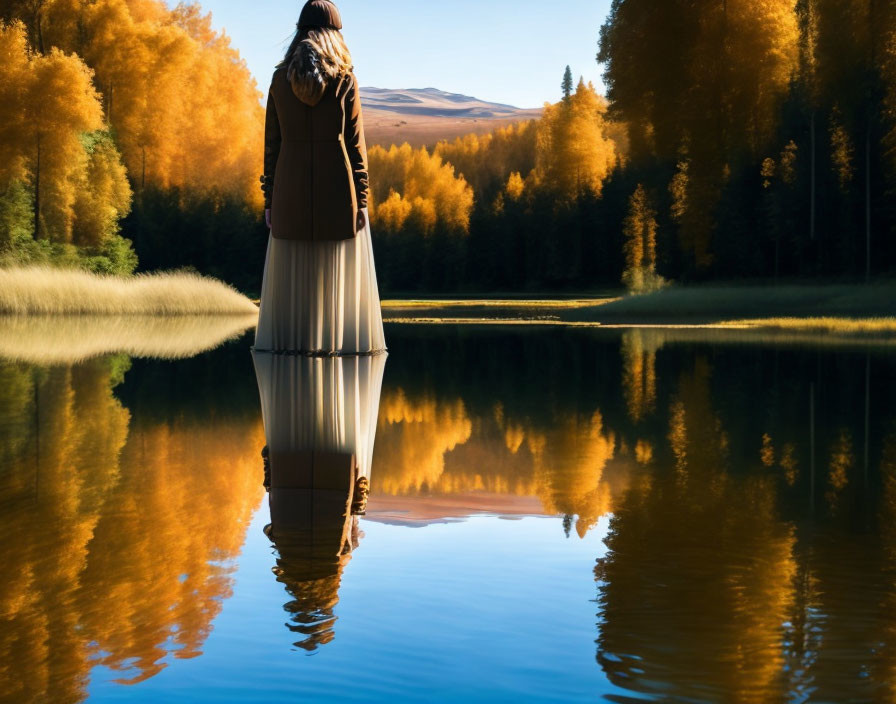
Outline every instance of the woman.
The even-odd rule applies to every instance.
[[[341,34],[342,23],[337,7],[328,0],[309,0],[301,11],[297,32],[285,56],[273,74],[267,104],[265,135],[265,173],[261,178],[265,199],[265,216],[270,231],[255,344],[257,350],[315,355],[368,354],[384,351],[385,345],[367,209],[369,195],[366,145],[364,137],[359,90],[348,51]]]

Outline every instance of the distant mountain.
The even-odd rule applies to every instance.
[[[408,142],[414,146],[431,146],[441,139],[451,139],[469,133],[484,133],[513,122],[535,119],[541,115],[542,109],[522,109],[509,105],[490,102],[464,95],[446,92],[435,88],[413,89],[387,89],[370,87],[362,88],[361,92],[366,134],[368,143],[388,146],[393,143]]]

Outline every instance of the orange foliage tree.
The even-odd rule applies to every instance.
[[[406,143],[399,147],[394,145],[387,150],[376,145],[369,150],[370,171],[373,175],[372,191],[374,195],[371,216],[377,218],[378,224],[388,232],[400,230],[408,221],[423,234],[430,234],[438,224],[451,231],[466,233],[469,227],[470,212],[473,204],[473,192],[464,178],[456,175],[454,167],[446,162],[436,153],[431,154],[424,148],[414,149]]]
[[[205,208],[204,218],[213,220],[218,211],[239,209],[248,231],[263,202],[256,181],[262,167],[263,109],[256,83],[226,34],[212,30],[210,13],[203,15],[198,5],[182,3],[171,9],[161,0],[0,0],[0,119],[0,261],[59,261],[107,271],[130,272],[137,262],[129,243],[119,236],[119,223],[131,210],[132,190],[139,195],[137,220],[158,220],[159,213],[144,215],[144,190],[151,188],[164,192],[164,208],[185,211],[192,207]],[[161,248],[176,250],[183,238],[171,230]],[[131,223],[127,234],[139,241],[139,230]],[[233,212],[220,216],[234,221]]]
[[[112,128],[134,186],[154,185],[165,188],[215,189],[242,196],[258,206],[261,202],[256,177],[261,171],[263,120],[262,96],[246,65],[225,35],[212,30],[210,14],[202,15],[199,5],[180,3],[170,11],[162,0],[98,0],[57,0],[47,5],[42,35],[46,44],[78,53],[95,72],[95,88],[101,93],[105,119]]]
[[[544,114],[538,124],[536,159],[536,168],[533,174],[536,184],[547,185],[564,197],[572,199],[584,192],[600,195],[604,181],[616,164],[615,144],[606,134],[604,116],[606,112],[606,101],[598,95],[593,86],[580,81],[575,92],[566,99],[554,105],[546,105]]]
[[[6,191],[14,181],[28,181],[33,193],[33,236],[57,242],[98,246],[117,232],[117,220],[130,210],[131,193],[115,146],[103,131],[101,103],[92,82],[92,72],[77,55],[67,55],[54,46],[47,54],[35,54],[28,48],[24,24],[15,21],[12,25],[0,25],[0,84],[5,94],[1,108],[3,125],[0,135],[0,154],[3,158],[0,176]]]

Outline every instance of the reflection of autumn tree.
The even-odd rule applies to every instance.
[[[882,613],[877,621],[881,629],[880,639],[890,646],[879,651],[882,657],[871,669],[874,673],[874,679],[882,683],[890,700],[896,699],[896,660],[894,656],[896,641],[896,590],[893,577],[896,573],[896,423],[891,421],[887,433],[884,438],[881,465],[883,484],[880,518],[881,534],[883,546],[883,570],[878,571],[878,575],[883,574],[885,592],[880,601]]]
[[[726,472],[729,462],[726,439],[710,401],[710,366],[699,357],[693,369],[681,377],[678,391],[670,405],[668,441],[672,471],[635,482],[615,511],[607,541],[610,552],[599,572],[603,622],[599,639],[598,660],[613,681],[636,690],[698,701],[723,695],[730,701],[773,701],[783,665],[782,626],[789,612],[794,564],[791,554],[794,541],[793,529],[777,519],[775,484],[767,477],[734,478]]]
[[[609,509],[609,488],[602,480],[604,465],[615,455],[615,435],[606,431],[600,412],[587,415],[565,412],[558,416],[551,416],[547,424],[532,418],[512,419],[501,405],[494,406],[488,415],[473,416],[462,400],[438,400],[428,393],[413,399],[401,388],[384,390],[380,410],[380,423],[377,436],[377,467],[373,474],[374,490],[392,495],[422,492],[453,494],[478,491],[538,496],[546,513],[579,515],[576,528],[581,536]]]
[[[243,423],[222,420],[210,426],[180,419],[134,427],[128,436],[129,413],[111,393],[127,367],[125,358],[110,358],[71,367],[40,369],[9,365],[0,366],[0,406],[11,422],[0,426],[0,456],[4,460],[0,491],[5,510],[0,514],[0,558],[5,566],[0,582],[0,617],[5,623],[0,632],[0,700],[22,702],[71,702],[83,699],[89,671],[97,662],[124,672],[129,682],[150,676],[163,667],[160,660],[173,651],[176,657],[195,657],[231,585],[225,561],[237,555],[250,515],[260,499],[257,452],[263,441],[260,424],[247,429]]]
[[[462,400],[438,401],[433,397],[423,397],[412,402],[401,389],[383,391],[380,407],[377,435],[377,455],[388,459],[378,461],[377,469],[373,474],[374,488],[387,494],[397,494],[418,491],[425,487],[434,488],[441,478],[445,464],[445,454],[470,438],[472,425]]]
[[[624,362],[623,377],[623,387],[630,417],[635,423],[654,410],[656,399],[656,351],[662,344],[661,336],[637,328],[623,333],[621,347]]]
[[[472,431],[469,441],[459,445],[445,456],[445,469],[436,485],[438,493],[447,494],[477,491],[518,496],[533,496],[537,492],[531,453],[524,443],[526,434],[522,429],[506,425],[506,410],[500,402],[493,406],[490,413],[471,414]]]
[[[85,630],[104,654],[97,662],[117,670],[128,662],[128,681],[140,681],[162,669],[161,659],[171,650],[177,658],[196,657],[210,630],[211,622],[230,593],[232,566],[225,562],[237,556],[252,514],[260,499],[258,449],[265,443],[260,422],[247,428],[243,422],[222,420],[211,425],[187,421],[135,427],[122,454],[123,477],[117,490],[108,500],[96,530],[81,589],[85,605],[93,594],[104,593],[107,602],[84,613]]]
[[[876,510],[866,503],[859,488],[866,480],[856,470],[858,463],[853,455],[849,433],[845,428],[835,435],[827,470],[826,516],[824,521],[807,528],[798,549],[799,574],[794,586],[796,597],[795,608],[788,620],[792,625],[788,640],[792,691],[812,692],[813,699],[821,701],[892,701],[896,695],[893,676],[896,671],[896,581],[895,540],[896,436],[891,421],[889,433],[883,438],[880,500]],[[850,505],[861,508],[860,513],[849,511]]]
[[[0,644],[1,698],[5,701],[34,702],[50,700],[64,702],[81,700],[88,670],[89,640],[83,637],[78,610],[73,609],[88,556],[88,549],[106,494],[114,488],[119,472],[118,457],[126,439],[129,414],[110,393],[117,363],[103,360],[72,368],[54,368],[38,372],[12,365],[4,366],[4,409],[16,419],[18,427],[3,426],[2,440],[4,471],[0,479],[4,501],[0,555],[5,567],[0,582],[0,610],[4,623]],[[88,406],[91,412],[80,416]]]
[[[824,495],[832,510],[836,509],[840,497],[849,480],[848,476],[855,465],[855,461],[851,436],[847,429],[841,429],[833,444],[827,475],[828,489]]]
[[[568,415],[554,419],[554,425],[539,430],[528,426],[524,431],[525,442],[532,454],[536,481],[536,492],[546,512],[578,516],[575,526],[578,536],[583,537],[604,513],[610,510],[610,491],[602,478],[605,465],[615,454],[615,439],[613,433],[605,431],[602,415],[597,411],[591,416]]]
[[[656,412],[634,423],[642,448],[634,453],[647,461],[652,474],[633,478],[631,490],[614,502],[608,557],[596,569],[602,607],[598,661],[619,685],[673,699],[744,701],[818,700],[823,701],[892,701],[896,636],[896,565],[890,556],[894,521],[890,498],[896,466],[892,427],[883,442],[883,460],[878,473],[879,415],[889,412],[889,368],[863,382],[865,357],[843,354],[774,350],[759,352],[717,348],[705,356],[667,343],[658,373],[686,365],[676,390],[668,398],[659,387],[656,408],[665,412],[665,427],[658,427]],[[619,421],[620,449],[633,440]]]

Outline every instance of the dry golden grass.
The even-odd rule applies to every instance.
[[[0,314],[27,315],[242,315],[257,314],[257,308],[250,300],[231,287],[219,281],[188,273],[168,273],[139,275],[131,277],[102,276],[82,271],[58,269],[48,267],[0,268]]]
[[[214,348],[226,341],[237,337],[257,323],[257,314],[238,315],[168,316],[139,315],[119,316],[71,316],[18,316],[0,315],[0,358],[36,364],[75,364],[90,358],[115,353],[125,353],[132,356],[166,359],[188,358]]]

